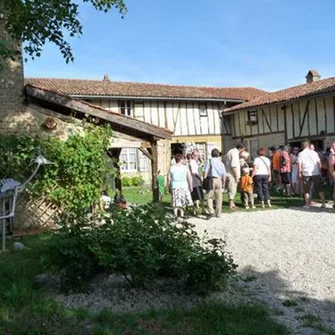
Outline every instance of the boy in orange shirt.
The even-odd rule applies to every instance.
[[[249,202],[251,203],[250,204],[253,209],[256,208],[254,204],[253,187],[253,180],[251,176],[250,175],[250,169],[248,168],[243,168],[242,171],[242,176],[240,182],[240,186],[242,194],[243,201],[245,206],[245,209],[249,209]]]

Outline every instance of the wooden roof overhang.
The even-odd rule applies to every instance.
[[[73,116],[80,119],[91,117],[99,121],[98,124],[104,124],[109,123],[114,131],[152,143],[158,140],[163,139],[171,140],[172,136],[172,132],[166,129],[132,118],[113,112],[107,110],[101,107],[82,101],[48,90],[28,84],[25,86],[25,90],[27,101],[52,110],[63,115]]]

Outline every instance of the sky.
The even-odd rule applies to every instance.
[[[183,0],[126,0],[128,12],[123,20],[115,10],[107,14],[95,11],[92,6],[84,4],[80,1],[80,18],[84,27],[84,33],[82,37],[69,40],[73,48],[75,59],[74,63],[66,64],[57,48],[50,44],[46,45],[41,57],[33,61],[29,59],[25,66],[25,77],[73,78],[102,80],[105,73],[112,80],[184,85],[231,87],[249,86],[272,91],[304,83],[308,70],[315,69],[325,78],[335,76],[335,27],[334,23],[335,1],[331,0]]]

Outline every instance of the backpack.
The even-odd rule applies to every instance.
[[[280,159],[280,165],[281,167],[285,167],[287,162],[286,163],[286,159],[284,155],[285,154],[281,154]]]

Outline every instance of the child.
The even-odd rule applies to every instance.
[[[249,200],[251,205],[252,209],[256,208],[254,204],[253,189],[253,181],[251,176],[250,175],[250,168],[246,167],[242,169],[242,176],[240,182],[240,186],[242,194],[243,201],[245,206],[245,209],[249,209]]]
[[[158,171],[157,183],[159,194],[159,201],[162,202],[165,190],[165,179],[163,175],[161,175],[161,171]]]

